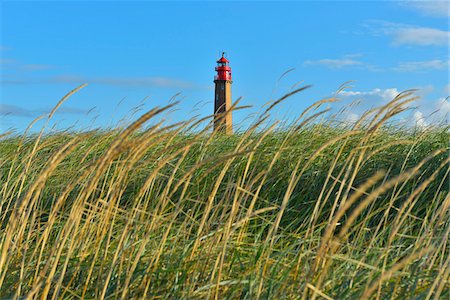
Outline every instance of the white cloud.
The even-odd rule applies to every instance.
[[[427,128],[429,124],[425,121],[423,113],[420,111],[415,111],[413,115],[414,120],[415,124],[414,125],[420,129],[422,130]]]
[[[450,17],[449,5],[449,1],[443,0],[445,1],[405,1],[399,2],[400,5],[414,10],[424,15],[432,17]]]
[[[450,32],[434,28],[416,26],[412,25],[382,21],[371,21],[366,24],[372,31],[373,34],[377,35],[384,34],[392,37],[392,44],[396,46],[405,45],[432,46],[448,46],[450,37]]]
[[[418,110],[414,112],[413,116],[414,125],[423,129],[426,127],[431,125],[444,124],[449,125],[450,109],[450,101],[443,97],[434,100],[425,98],[418,101]]]
[[[438,108],[440,112],[440,113],[445,114],[449,114],[450,112],[450,101],[446,98],[440,98],[438,101]]]
[[[405,111],[397,120],[403,119],[403,124],[410,127],[414,127],[423,130],[433,125],[440,124],[449,124],[450,118],[450,103],[449,98],[442,97],[437,99],[429,98],[434,89],[430,84],[429,86],[418,87],[414,95],[420,97],[418,100],[407,104],[407,107],[414,110]],[[333,111],[337,112],[338,117],[342,122],[351,124],[358,120],[363,113],[372,108],[379,107],[386,104],[392,100],[401,92],[396,88],[391,88],[383,89],[378,88],[368,91],[342,91],[339,95],[342,100],[340,103],[345,106],[339,110],[339,106],[335,107]],[[348,103],[358,103],[354,105]]]
[[[405,119],[405,123],[406,125],[415,127],[421,130],[423,130],[431,126],[438,126],[444,124],[449,126],[450,116],[450,103],[447,98],[443,98],[436,99],[422,99],[413,104],[417,106],[414,111],[410,116],[411,117]]]
[[[402,28],[394,29],[390,32],[393,37],[393,45],[409,45],[432,46],[443,46],[448,45],[450,36],[450,32],[432,28],[419,27],[415,28],[411,27],[412,28]]]
[[[340,92],[338,97],[342,100],[337,105],[333,106],[333,110],[336,115],[337,120],[346,124],[353,124],[358,121],[363,114],[370,109],[382,106],[395,98],[400,92],[395,88],[384,89],[376,88],[370,91],[347,91],[345,90]]]
[[[447,125],[450,124],[450,100],[449,102],[448,98],[440,98],[437,102],[437,117],[438,121],[444,121]]]
[[[340,96],[345,98],[351,100],[361,99],[365,101],[369,101],[375,104],[380,104],[388,102],[394,99],[400,92],[395,88],[381,89],[377,88],[370,91],[365,92],[355,91],[341,91]]]
[[[394,70],[402,72],[426,71],[435,70],[446,70],[449,68],[450,64],[450,60],[443,60],[435,59],[437,60],[423,61],[419,61],[401,62],[398,66],[394,68]]]
[[[336,59],[328,59],[312,60],[308,60],[304,62],[304,65],[319,65],[324,66],[331,69],[337,69],[345,67],[354,66],[359,66],[364,64],[360,61],[354,59],[355,55],[347,55],[342,58]]]
[[[416,94],[421,97],[425,97],[426,96],[434,91],[435,91],[435,89],[433,85],[429,84],[429,85],[422,86],[418,86],[412,87],[416,90],[415,93]]]
[[[446,96],[450,96],[450,84],[447,84],[444,88],[444,92]]]
[[[345,114],[345,119],[344,119],[346,123],[353,124],[354,124],[360,119],[360,115],[357,114],[352,112],[349,112]]]

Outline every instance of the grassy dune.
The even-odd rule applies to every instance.
[[[393,298],[448,299],[450,295],[450,256],[449,137],[447,127],[418,131],[386,125],[415,98],[411,91],[401,94],[387,105],[367,114],[353,126],[339,127],[331,120],[321,122],[323,104],[335,101],[331,98],[314,104],[290,127],[280,130],[264,121],[271,111],[271,105],[247,131],[231,136],[212,133],[208,120],[189,120],[169,127],[163,123],[141,127],[172,107],[157,108],[143,115],[128,127],[116,130],[15,136],[4,135],[0,143],[0,297],[61,298],[259,298],[303,299],[358,298]]]

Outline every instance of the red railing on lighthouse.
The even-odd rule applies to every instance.
[[[226,80],[230,81],[232,80],[231,69],[228,64],[229,64],[229,62],[224,56],[225,53],[222,53],[222,57],[217,61],[217,66],[215,69],[217,73],[217,74],[214,79],[215,80]]]

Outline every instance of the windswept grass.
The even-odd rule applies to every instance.
[[[227,137],[211,131],[210,119],[190,120],[169,126],[161,122],[141,129],[144,124],[170,109],[176,103],[149,111],[125,129],[76,133],[67,132],[9,137],[5,135],[0,143],[0,219],[0,298],[23,297],[46,299],[69,298],[282,298],[323,299],[340,298],[413,298],[434,299],[450,297],[450,256],[449,137],[447,128],[436,128],[418,132],[385,125],[415,99],[411,91],[399,95],[387,105],[367,113],[357,124],[339,128],[332,120],[317,122],[323,114],[322,105],[336,99],[322,100],[305,111],[292,126],[281,130],[267,124],[266,119],[272,108],[284,99],[273,103],[247,131]]]

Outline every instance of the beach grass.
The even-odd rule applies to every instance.
[[[0,142],[0,298],[60,299],[125,298],[308,299],[448,299],[450,295],[450,260],[449,131],[444,125],[422,129],[395,126],[395,121],[415,98],[414,91],[405,91],[387,104],[364,114],[359,121],[342,125],[323,117],[327,112],[323,105],[335,102],[334,98],[322,100],[311,106],[290,125],[281,127],[267,120],[271,110],[286,98],[268,105],[248,128],[228,137],[212,129],[211,118],[186,120],[176,124],[153,121],[177,104],[154,108],[124,128],[82,132],[64,131],[49,134],[43,129],[40,133],[4,134]],[[46,118],[50,119],[64,101],[79,89],[75,89],[65,97]],[[302,92],[301,88],[286,96]]]

